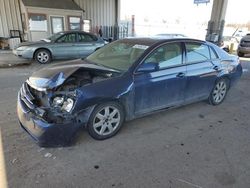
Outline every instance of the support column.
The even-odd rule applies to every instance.
[[[206,40],[209,41],[216,43],[220,43],[222,39],[224,26],[225,22],[225,18],[228,1],[229,0],[214,0],[213,3],[212,11],[210,21],[208,22],[208,26],[207,31]]]
[[[120,3],[119,1],[121,0],[115,0],[115,18],[114,33],[114,38],[115,40],[119,39],[119,23],[118,25],[120,10],[119,12],[120,8]]]

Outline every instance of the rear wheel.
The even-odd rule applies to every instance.
[[[222,103],[226,96],[227,92],[229,88],[229,81],[225,78],[221,78],[223,79],[218,80],[215,85],[211,93],[210,94],[209,99],[209,103],[213,105],[217,105],[221,103]]]
[[[87,128],[90,135],[95,139],[99,140],[103,140],[111,137],[115,135],[120,129],[124,121],[124,113],[123,109],[121,105],[115,102],[110,102],[102,104],[101,104],[96,107],[92,113],[89,120]]]
[[[38,50],[35,54],[35,60],[39,63],[43,64],[50,63],[52,59],[51,57],[51,53],[47,50],[45,49],[42,49]]]

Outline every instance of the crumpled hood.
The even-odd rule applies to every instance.
[[[57,87],[63,84],[66,79],[70,76],[76,71],[81,68],[86,69],[95,69],[112,72],[118,72],[115,70],[111,69],[94,64],[88,63],[85,61],[80,59],[76,59],[78,60],[69,61],[55,65],[50,66],[39,70],[39,71],[35,72],[29,77],[27,81],[30,86],[38,90],[42,91],[48,89],[52,89]]]

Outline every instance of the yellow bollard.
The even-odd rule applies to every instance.
[[[229,53],[232,54],[233,52],[234,47],[234,43],[230,43]]]
[[[3,147],[1,135],[1,128],[0,130],[0,187],[3,188],[7,188],[6,173],[5,167],[4,156]]]

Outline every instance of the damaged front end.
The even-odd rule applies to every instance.
[[[80,127],[86,124],[90,115],[94,108],[94,105],[84,105],[84,101],[83,88],[88,85],[107,79],[114,76],[114,73],[106,70],[88,69],[82,67],[71,70],[66,73],[62,71],[53,75],[52,73],[48,71],[46,76],[42,77],[39,72],[30,77],[22,86],[18,94],[18,98],[17,111],[19,120],[22,127],[37,141],[40,146],[62,146],[69,145]]]
[[[77,122],[75,116],[70,113],[61,111],[57,108],[53,108],[52,106],[46,106],[44,102],[49,99],[48,95],[45,92],[47,91],[37,91],[30,87],[27,82],[25,82],[19,92],[18,95],[17,113],[21,126],[37,141],[40,146],[55,146],[59,145],[64,146],[69,144],[80,126]],[[41,101],[39,96],[43,96]]]

